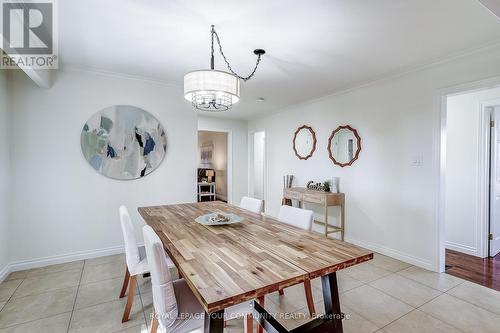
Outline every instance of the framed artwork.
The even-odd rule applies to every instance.
[[[214,146],[215,145],[211,142],[205,144],[200,147],[200,166],[206,167],[209,168],[212,166],[213,158]]]
[[[164,129],[157,119],[149,113],[135,106],[123,105],[117,105],[103,109],[92,116],[83,126],[81,134],[81,148],[85,158],[92,168],[101,174],[112,179],[129,180],[144,177],[157,168],[161,163],[166,153],[167,141]]]

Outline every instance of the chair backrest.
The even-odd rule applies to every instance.
[[[125,251],[127,266],[129,271],[131,275],[136,275],[135,271],[140,261],[140,257],[136,239],[135,235],[135,231],[128,211],[126,207],[122,205],[119,209],[121,226],[124,239]]]
[[[313,211],[284,205],[280,207],[278,219],[282,222],[287,224],[292,225],[305,230],[311,230],[314,215]]]
[[[263,207],[263,202],[264,201],[246,196],[241,199],[240,206],[242,208],[250,211],[256,213],[262,213]]]
[[[150,226],[143,226],[143,233],[146,253],[150,270],[153,298],[154,310],[161,327],[169,327],[177,319],[178,313],[177,303],[171,275],[169,269],[165,252],[162,242],[154,231]]]

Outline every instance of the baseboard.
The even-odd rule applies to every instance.
[[[415,257],[406,253],[402,252],[376,244],[352,238],[345,237],[345,241],[353,244],[379,253],[393,258],[410,264],[416,266],[432,271],[436,271],[435,267],[427,260],[421,258]],[[271,217],[276,219],[278,218],[270,214],[264,214],[262,215]]]
[[[345,236],[345,241],[359,246],[399,260],[408,263],[431,271],[435,271],[435,267],[427,260],[410,255],[406,253],[372,243],[351,238]]]
[[[1,270],[0,268],[0,283],[3,282],[10,272],[10,264],[6,264]]]
[[[112,247],[92,250],[74,252],[69,254],[59,255],[12,262],[6,265],[0,272],[0,283],[12,272],[58,264],[81,260],[88,259],[117,254],[124,253],[124,246],[116,246]]]
[[[445,248],[474,256],[478,257],[482,256],[478,253],[478,249],[474,247],[469,246],[460,244],[454,242],[446,241],[445,244]]]

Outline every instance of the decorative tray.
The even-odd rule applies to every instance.
[[[195,219],[196,222],[203,225],[212,225],[210,226],[219,225],[225,225],[238,223],[244,220],[244,218],[234,214],[230,213],[220,212],[212,213],[200,216]]]

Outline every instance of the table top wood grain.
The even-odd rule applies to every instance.
[[[325,238],[321,235],[289,226],[272,218],[253,213],[235,206],[220,202],[204,202],[139,208],[139,212],[148,225],[152,227],[161,239],[167,252],[206,311],[210,313],[278,290],[313,278],[329,274],[338,270],[372,259],[373,253],[365,249],[341,241]],[[244,217],[244,222],[222,226],[204,226],[196,222],[194,218],[213,212],[228,212]]]

